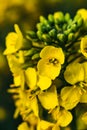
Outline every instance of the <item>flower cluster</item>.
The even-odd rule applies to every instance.
[[[8,91],[8,92],[12,93],[16,108],[14,115],[14,119],[20,114],[24,122],[18,126],[18,130],[57,130],[61,130],[61,128],[65,128],[70,127],[71,122],[74,120],[74,116],[73,111],[75,111],[77,106],[82,104],[80,103],[87,104],[87,24],[86,26],[87,20],[87,9],[81,9],[77,11],[77,12],[74,18],[71,18],[70,14],[66,12],[65,16],[62,12],[56,12],[53,14],[49,14],[47,19],[42,16],[40,18],[40,23],[37,23],[37,31],[27,31],[26,36],[23,35],[18,25],[14,24],[15,32],[9,33],[6,37],[6,49],[3,54],[6,55],[10,69],[13,75],[13,83]],[[87,123],[87,111],[84,111],[84,115],[80,115],[83,122]]]

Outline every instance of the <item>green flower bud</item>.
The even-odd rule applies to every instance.
[[[42,39],[46,42],[51,42],[51,37],[47,34],[43,34],[42,37]]]
[[[49,23],[48,22],[45,17],[41,16],[40,17],[40,22],[45,24]]]
[[[40,54],[38,53],[34,54],[31,58],[33,60],[40,58]]]
[[[70,19],[70,14],[68,13],[66,13],[64,17],[64,18],[67,23]]]
[[[77,31],[77,25],[75,23],[71,26],[71,30],[75,32]]]
[[[49,14],[48,16],[48,20],[51,24],[52,23],[54,22],[54,18],[52,14]]]
[[[56,35],[57,33],[55,29],[53,29],[49,31],[49,35],[54,38],[56,38]]]
[[[70,33],[68,36],[68,41],[73,41],[75,37],[74,38],[74,33]]]
[[[70,28],[64,31],[65,36],[66,35],[67,35],[71,32],[72,32],[71,28]]]
[[[81,27],[81,26],[83,23],[83,19],[80,17],[77,21],[77,27]]]
[[[65,35],[63,34],[57,34],[57,38],[60,42],[64,42],[65,40]]]
[[[32,39],[36,39],[37,37],[36,33],[33,31],[27,31],[26,34],[26,38],[31,40]]]
[[[32,48],[28,50],[24,50],[23,52],[25,57],[33,55],[36,51],[36,49],[34,48]]]
[[[42,32],[41,31],[37,31],[37,35],[40,40],[42,40]]]

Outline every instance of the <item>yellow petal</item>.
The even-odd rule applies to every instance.
[[[48,89],[51,85],[52,81],[51,83],[51,79],[45,76],[38,75],[40,76],[37,78],[39,78],[37,83],[37,87],[38,85],[40,89],[43,90]]]
[[[4,52],[5,55],[14,53],[19,50],[19,44],[20,46],[23,42],[23,36],[17,24],[15,24],[14,27],[16,32],[10,32],[6,37],[6,46],[7,48]]]
[[[6,37],[6,47],[7,47],[5,51],[4,52],[5,56],[7,54],[15,53],[17,50],[15,47],[16,42],[18,37],[16,33],[14,32],[9,33]]]
[[[37,76],[37,74],[35,68],[30,67],[25,70],[25,74],[26,82],[29,87],[29,88],[34,89],[36,88]]]
[[[39,123],[39,125],[40,129],[38,130],[50,130],[50,128],[54,126],[54,124],[50,122],[43,120],[42,119]]]
[[[71,84],[75,84],[76,83],[84,80],[84,70],[81,64],[79,63],[73,63],[69,64],[66,68],[66,69],[64,73],[64,77],[67,82]]]
[[[14,82],[15,86],[20,86],[21,84],[21,78],[19,74],[18,76],[14,76]]]
[[[61,110],[59,113],[59,115],[58,119],[57,124],[62,127],[67,127],[65,126],[69,125],[72,120],[72,114],[68,111],[64,109],[65,110]]]
[[[38,118],[39,114],[39,111],[37,99],[36,97],[32,99],[31,104],[31,108],[33,111],[36,117],[37,116]]]
[[[81,16],[85,22],[87,19],[87,10],[83,8],[81,10],[80,8],[77,12],[77,14],[81,15]]]
[[[53,130],[60,130],[60,127],[56,124],[55,124],[52,129]]]
[[[43,59],[39,60],[39,61],[37,65],[38,71],[40,75],[49,77],[49,78],[54,80],[60,73],[61,68],[61,64],[59,63],[56,65],[52,64],[54,63],[49,63],[48,59]]]
[[[61,99],[63,100],[60,101],[61,105],[62,106],[67,110],[74,108],[80,101],[81,95],[81,91],[80,87],[73,86],[71,87],[64,87],[61,91]]]
[[[25,122],[21,123],[18,127],[18,130],[29,130],[29,127],[27,123]]]
[[[49,58],[49,59],[54,57],[54,58],[58,59],[58,60],[62,65],[64,62],[64,54],[62,48],[58,48],[53,46],[47,46],[43,48],[40,53],[40,57],[43,58]]]
[[[52,109],[56,107],[56,105],[57,107],[59,103],[58,102],[57,93],[56,88],[57,87],[53,86],[46,92],[42,92],[42,93],[38,95],[39,100],[41,103],[41,104],[44,108],[50,110],[48,109]]]
[[[10,71],[15,75],[19,75],[20,71],[21,71],[21,67],[18,60],[15,56],[16,55],[7,55],[8,65],[9,63]]]

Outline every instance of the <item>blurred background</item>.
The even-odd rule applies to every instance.
[[[12,31],[14,31],[14,29],[13,25],[16,23],[19,25],[20,29],[24,32],[27,30],[34,30],[36,26],[36,23],[39,22],[39,16],[42,15],[46,17],[47,17],[48,14],[52,13],[52,14],[56,11],[61,11],[65,13],[68,12],[70,13],[72,17],[74,16],[76,11],[81,8],[83,8],[87,9],[87,0],[48,0],[0,0],[0,130],[17,130],[17,126],[21,123],[21,117],[16,118],[18,119],[13,119],[13,114],[15,109],[14,104],[14,103],[10,94],[6,92],[12,82],[12,75],[9,69],[6,58],[3,54],[3,52],[5,48],[5,38],[8,33]],[[83,124],[81,129],[78,126],[78,130],[82,130],[86,130],[86,126]]]

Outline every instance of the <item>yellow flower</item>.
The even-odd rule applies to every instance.
[[[14,75],[19,75],[22,69],[21,70],[21,65],[19,63],[18,57],[17,59],[15,55],[7,55],[8,65],[9,63],[10,70],[13,74]]]
[[[64,77],[67,82],[73,85],[74,84],[78,83],[76,82],[84,81],[84,70],[81,64],[79,63],[73,63],[69,64],[66,68],[66,69],[64,73]]]
[[[61,48],[57,48],[53,46],[45,46],[47,47],[43,48],[40,54],[40,57],[43,59],[40,59],[37,65],[38,71],[40,75],[46,76],[54,80],[60,73],[61,68],[61,64],[65,63],[64,62],[64,54]]]
[[[61,98],[60,102],[61,106],[62,106],[67,110],[73,109],[80,101],[81,95],[82,95],[81,90],[81,88],[79,87],[74,86],[70,87],[71,86],[67,87],[64,87],[61,91]]]
[[[6,40],[6,46],[7,48],[4,52],[5,55],[15,53],[17,51],[18,51],[17,45],[23,43],[23,36],[17,24],[15,24],[14,27],[16,32],[11,32],[7,35]]]
[[[85,23],[87,19],[87,10],[83,8],[81,10],[80,8],[77,12],[77,14],[81,15],[81,16],[83,19]]]
[[[64,62],[64,54],[62,50],[62,48],[58,48],[53,46],[48,46],[44,47],[40,53],[40,57],[43,58],[47,58],[45,57],[50,58],[52,58],[50,57],[57,59],[58,59],[58,60],[62,65]],[[55,60],[55,62],[56,62],[56,61]]]
[[[82,55],[83,54],[87,59],[87,36],[86,36],[82,38],[81,41],[80,47]]]
[[[38,75],[38,73],[35,69],[35,68],[30,67],[26,69],[25,72],[25,76],[26,82],[30,89],[36,89],[38,87],[42,90],[44,90],[50,87],[51,83],[52,83],[50,78],[46,77],[47,76]]]

